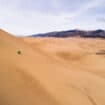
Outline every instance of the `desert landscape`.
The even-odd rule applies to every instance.
[[[36,38],[30,37],[15,37],[12,35],[2,30],[0,30],[0,105],[105,105],[105,39],[103,38],[82,38],[78,37],[62,38],[43,37],[45,38],[38,37]]]

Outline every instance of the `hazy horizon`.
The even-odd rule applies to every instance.
[[[18,36],[19,35],[29,35],[33,34],[50,32],[55,31],[68,30],[72,29],[89,30],[101,29],[105,29],[105,5],[104,7],[105,0],[49,0],[33,0],[0,0],[0,28],[5,30],[9,32]]]

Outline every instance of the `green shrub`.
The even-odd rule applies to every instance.
[[[18,55],[21,55],[22,53],[19,49],[17,52]]]

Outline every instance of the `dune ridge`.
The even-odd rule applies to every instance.
[[[105,41],[102,39],[97,39],[69,38],[65,39],[61,38],[60,39],[52,38],[17,38],[10,35],[6,32],[0,30],[0,85],[0,104],[3,105],[104,105],[105,103],[104,96],[105,98],[105,67],[104,65],[105,61],[105,57],[104,53],[99,54],[99,51],[100,52],[104,51],[105,47]],[[20,49],[21,53],[19,56],[17,53],[18,49],[19,51]]]

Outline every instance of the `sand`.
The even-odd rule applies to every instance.
[[[72,38],[58,38],[60,39],[54,38],[17,38],[12,36],[8,33],[3,31],[4,30],[0,30],[0,105],[105,105],[105,41],[104,39]],[[21,54],[16,53],[21,50]]]

